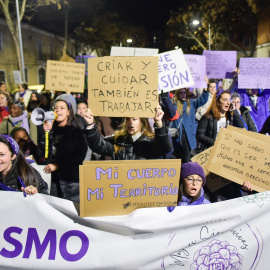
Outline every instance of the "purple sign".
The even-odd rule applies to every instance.
[[[236,51],[212,51],[204,50],[203,54],[206,58],[206,67],[207,75],[208,79],[218,79],[229,78],[233,78],[233,73],[236,67],[237,55]]]
[[[205,80],[206,72],[206,57],[204,56],[198,55],[194,55],[184,54],[185,58],[188,65],[193,79],[195,84],[194,85],[193,87],[196,88],[207,88],[207,84]]]
[[[85,74],[88,75],[88,58],[91,58],[96,56],[87,55],[83,55],[81,56],[76,56],[75,59],[76,63],[81,63],[85,64]]]
[[[238,77],[238,88],[241,89],[256,88],[254,89],[263,88],[270,88],[270,58],[240,58],[240,63],[239,67],[240,69],[240,73]]]

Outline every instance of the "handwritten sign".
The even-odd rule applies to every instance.
[[[78,93],[84,92],[85,67],[84,64],[65,62],[48,60],[47,62],[46,83],[45,88],[46,90],[67,91]]]
[[[148,57],[100,57],[88,59],[88,68],[89,72],[88,79],[88,88],[89,106],[95,116],[128,117],[154,117],[155,113],[155,108],[158,103],[158,56],[150,56]]]
[[[112,46],[111,49],[110,56],[153,56],[158,54],[159,50],[160,49],[152,48],[145,48],[127,47],[122,47]]]
[[[213,147],[211,147],[191,158],[192,162],[196,162],[199,164],[200,164],[204,171],[206,178],[206,185],[208,188],[212,193],[225,186],[229,184],[230,182],[229,180],[213,173],[212,173],[206,169],[207,164],[208,166],[208,161],[210,157]]]
[[[206,70],[208,79],[218,79],[229,78],[233,78],[233,73],[236,66],[237,56],[237,55],[236,51],[211,51],[205,50],[204,49],[203,54],[206,58]]]
[[[152,207],[171,206],[177,205],[178,190],[180,175],[181,160],[134,160],[130,161],[126,160],[122,161],[89,161],[80,166],[80,216],[103,216],[122,215],[127,214],[138,208]]]
[[[206,169],[214,173],[227,178],[241,185],[247,180],[251,182],[253,189],[260,192],[270,190],[270,151],[269,147],[270,141],[270,137],[262,134],[258,134],[230,126],[227,127],[229,128],[223,129],[219,132],[210,157]]]
[[[239,89],[243,89],[254,88],[256,89],[261,88],[270,88],[270,58],[240,58],[240,63],[239,67],[241,71],[239,75],[238,76],[238,84]]]
[[[159,64],[158,68],[159,76],[159,93],[162,89],[164,93],[166,92],[178,89],[183,88],[189,87],[194,85],[194,83],[190,70],[188,66],[185,58],[181,49],[177,49],[179,50],[170,51],[163,53],[159,54]]]
[[[207,88],[207,84],[205,80],[206,72],[206,60],[205,56],[198,55],[184,54],[186,61],[191,73],[194,83],[193,87],[196,88]]]
[[[21,74],[19,70],[13,70],[14,83],[15,82],[17,84],[21,84],[22,83]]]

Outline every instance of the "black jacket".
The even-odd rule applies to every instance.
[[[7,178],[1,179],[0,177],[0,182],[9,187],[15,189],[13,190],[21,191],[21,187],[22,187],[20,182],[18,179],[19,176],[17,170],[14,170],[5,177]],[[38,187],[37,188],[39,193],[48,194],[48,186],[41,176],[38,171],[33,168],[32,168],[38,177],[36,179]]]
[[[59,127],[55,121],[53,127],[49,134],[49,155],[47,163],[55,163],[59,166],[58,173],[61,180],[69,182],[79,182],[79,164],[81,166],[86,154],[88,147],[87,142],[82,130],[79,128],[72,126]],[[53,147],[54,143],[55,135],[60,133],[64,135],[62,137],[57,146],[57,150],[55,155],[53,155]],[[45,133],[44,133],[41,146],[43,152],[45,152]]]
[[[88,141],[89,147],[95,152],[101,155],[106,156],[110,156],[114,160],[127,160],[150,159],[155,159],[161,157],[165,155],[172,149],[172,145],[166,128],[163,124],[163,128],[155,129],[155,137],[151,138],[142,135],[134,142],[132,142],[129,136],[125,137],[121,136],[116,139],[116,142],[114,136],[102,138],[102,137],[95,126],[93,129],[88,130],[84,130]],[[122,149],[115,154],[114,145],[120,146]]]
[[[205,150],[205,149],[210,147],[213,146],[216,139],[217,133],[217,119],[213,117],[211,110],[210,113],[207,113],[203,115],[198,124],[196,136],[197,139],[203,146],[201,150]],[[235,109],[233,112],[233,120],[232,124],[230,119],[229,124],[235,126],[235,127],[244,128],[244,124],[239,114]]]
[[[248,130],[253,132],[257,132],[257,129],[255,124],[250,114],[248,109],[244,106],[241,106],[240,109],[242,118],[246,125]]]

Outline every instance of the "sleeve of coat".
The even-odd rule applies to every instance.
[[[207,116],[203,115],[198,124],[196,136],[197,140],[204,145],[208,147],[214,146],[215,138],[210,138],[212,137],[207,136],[207,130],[209,129],[208,124],[210,119]]]
[[[203,91],[201,95],[198,99],[195,100],[195,108],[196,108],[200,107],[207,103],[209,96],[209,92],[207,91]]]
[[[36,174],[37,176],[37,185],[38,193],[46,194],[50,194],[48,192],[48,185],[43,179],[39,172],[34,168],[32,168]]]
[[[107,156],[113,156],[114,152],[113,137],[106,137],[106,139],[102,138],[101,134],[98,131],[96,126],[90,130],[84,129],[84,133],[86,136],[86,140],[87,138],[88,145],[92,151],[100,155]]]
[[[248,130],[253,132],[257,132],[257,129],[255,124],[249,112],[247,113],[246,114],[247,124],[248,126]]]
[[[242,118],[237,110],[234,110],[233,113],[233,121],[232,125],[236,127],[243,128],[245,127],[244,123],[242,119]]]
[[[8,119],[4,119],[2,122],[1,124],[0,122],[0,134],[5,135],[7,134],[7,126],[8,122],[7,124]]]

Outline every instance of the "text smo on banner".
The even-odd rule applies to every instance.
[[[55,229],[49,229],[46,234],[42,242],[39,236],[36,228],[28,228],[26,240],[20,239],[16,235],[13,239],[13,234],[17,234],[19,235],[23,232],[22,228],[13,226],[8,228],[3,232],[3,237],[7,244],[8,242],[7,249],[4,246],[0,251],[0,256],[7,258],[15,258],[19,256],[22,252],[24,247],[24,251],[21,258],[29,259],[32,252],[33,247],[35,244],[36,255],[36,259],[41,259],[43,256],[48,246],[49,246],[49,253],[48,260],[56,260],[56,254],[60,253],[62,258],[67,261],[72,262],[78,261],[83,258],[86,254],[89,248],[89,240],[87,236],[81,231],[77,230],[72,230],[65,232],[60,238]],[[75,237],[79,239],[81,243],[80,249],[74,252],[70,253],[72,249],[71,237]],[[10,245],[15,246],[11,252],[10,249]],[[58,238],[60,243],[57,243]],[[1,241],[1,244],[6,244]]]

